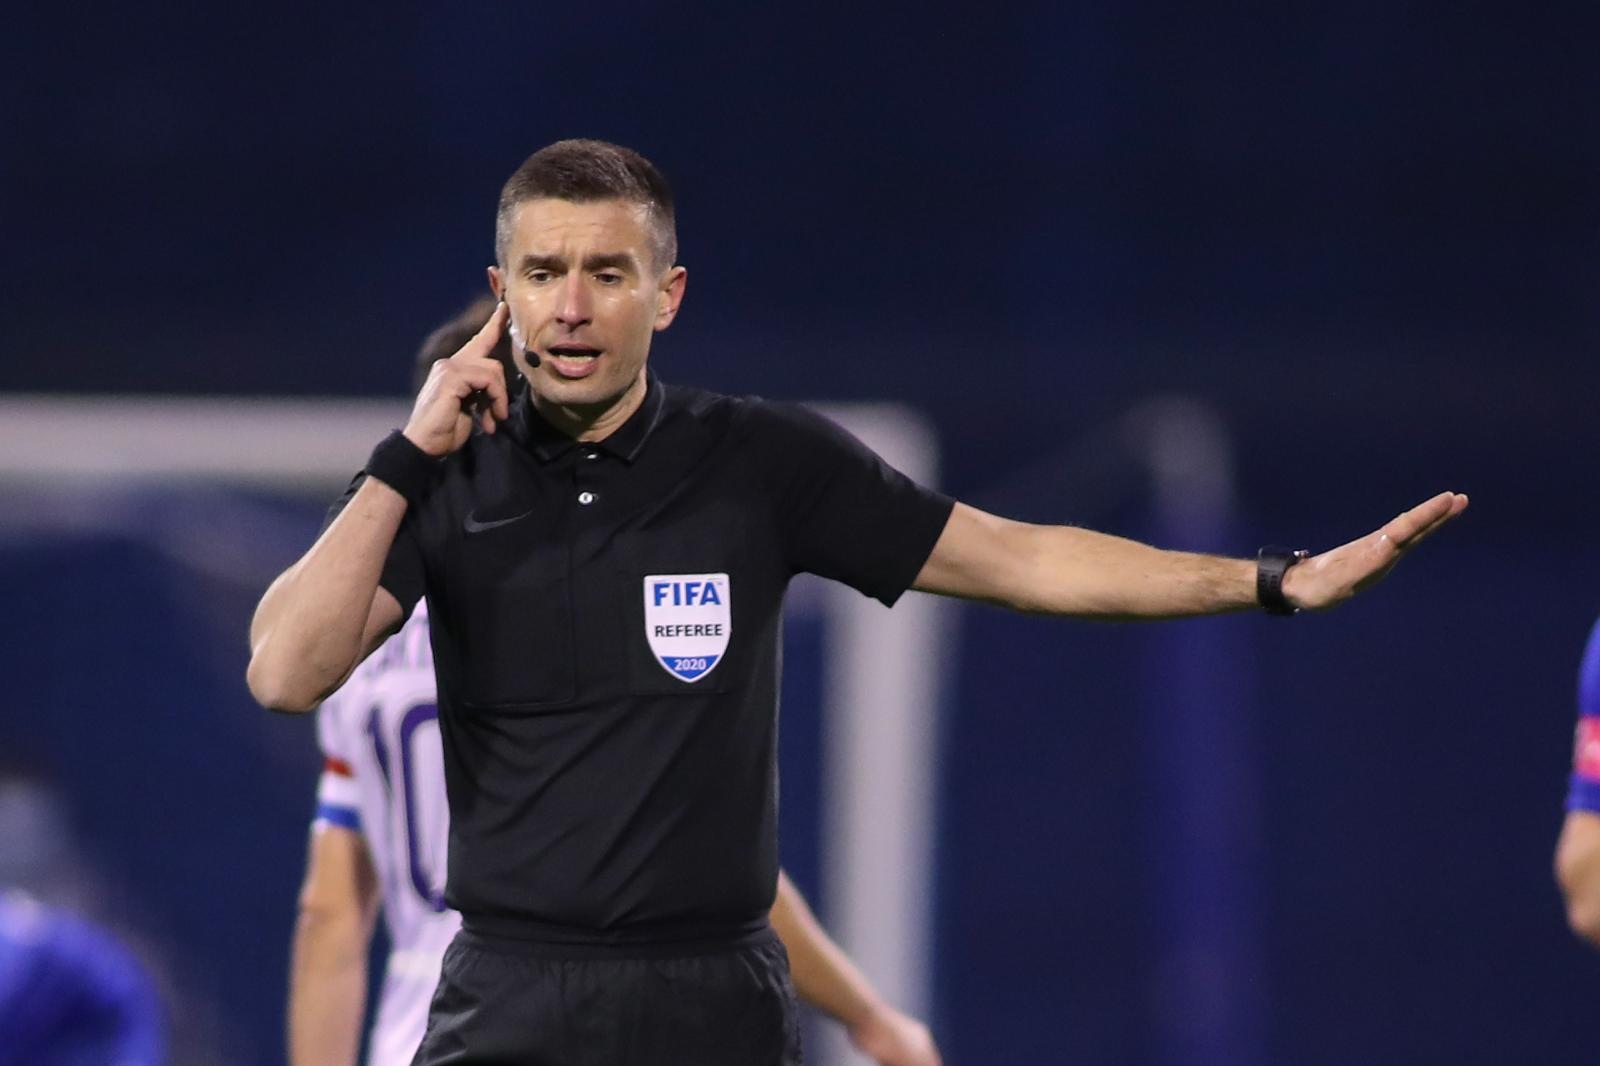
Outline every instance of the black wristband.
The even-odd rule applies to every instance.
[[[415,507],[425,498],[441,465],[440,460],[427,454],[397,429],[388,434],[372,451],[365,469],[367,475],[388,485],[405,498],[408,504]]]
[[[1291,604],[1285,596],[1282,589],[1284,576],[1289,568],[1310,556],[1307,550],[1293,550],[1275,546],[1267,546],[1258,551],[1256,590],[1258,603],[1267,613],[1277,615],[1294,615],[1300,610]]]

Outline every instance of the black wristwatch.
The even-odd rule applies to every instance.
[[[1276,546],[1268,546],[1259,549],[1258,556],[1256,590],[1258,602],[1267,613],[1277,615],[1292,615],[1298,613],[1299,608],[1292,605],[1285,596],[1282,589],[1283,579],[1288,569],[1310,556],[1309,550],[1293,550]]]

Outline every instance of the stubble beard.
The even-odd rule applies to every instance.
[[[597,396],[583,396],[596,384],[589,381],[570,382],[550,381],[541,375],[530,379],[530,395],[535,407],[546,420],[574,436],[602,423],[613,410],[631,405],[636,408],[642,400],[645,389],[645,365],[641,364],[639,369],[619,391],[608,390]],[[613,431],[626,419],[622,418],[606,428]]]

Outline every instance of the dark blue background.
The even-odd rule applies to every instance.
[[[946,489],[1005,512],[1159,538],[1164,530],[1132,472],[1121,496],[1074,495],[1082,443],[1152,393],[1193,394],[1223,414],[1238,450],[1239,512],[1217,549],[1246,553],[1264,539],[1322,547],[1360,532],[1422,495],[1447,487],[1471,491],[1474,510],[1362,604],[1286,625],[1248,617],[1194,624],[1238,655],[1249,696],[1208,696],[1240,711],[1250,786],[1237,857],[1258,942],[1251,984],[1263,1023],[1240,1062],[1588,1061],[1585,1022],[1600,969],[1565,933],[1548,869],[1562,791],[1576,658],[1600,597],[1594,530],[1600,103],[1593,8],[1354,3],[1321,8],[1106,3],[783,8],[746,5],[484,6],[170,5],[158,12],[96,4],[8,11],[0,76],[0,390],[397,394],[418,337],[482,286],[498,185],[527,152],[562,135],[604,136],[642,149],[674,179],[690,294],[652,358],[668,379],[786,397],[903,400],[931,414],[944,441]],[[1164,931],[1185,832],[1162,815],[1214,800],[1173,787],[1170,724],[1159,712],[1173,628],[1092,627],[965,610],[942,810],[939,1031],[951,1062],[1205,1062],[1163,1035]],[[109,575],[148,569],[131,549],[76,568],[54,557],[20,563],[30,598],[76,589],[88,618]],[[265,809],[301,792],[235,766],[223,782]],[[301,810],[271,830],[296,864]],[[232,667],[195,698],[239,701]],[[39,627],[20,628],[13,653],[36,665]],[[116,594],[159,605],[154,580]],[[65,690],[39,671],[39,705]],[[178,648],[163,648],[171,671],[193,670]]]

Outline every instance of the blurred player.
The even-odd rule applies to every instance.
[[[0,1066],[42,1066],[46,1064],[114,1064],[118,1066],[159,1066],[166,1062],[163,1010],[152,980],[132,954],[107,931],[74,914],[47,905],[20,892],[0,891]]]
[[[1591,632],[1580,670],[1578,718],[1566,816],[1556,850],[1556,874],[1565,899],[1569,925],[1576,934],[1600,947],[1600,621]]]
[[[0,766],[0,1066],[87,1066],[104,1063],[119,1066],[161,1066],[168,1061],[165,1008],[151,974],[110,929],[76,912],[72,897],[92,878],[75,865],[63,802],[54,788],[32,768],[10,763]]]
[[[461,923],[443,899],[448,826],[434,669],[426,605],[423,601],[400,631],[368,658],[318,712],[318,736],[325,759],[293,952],[289,1021],[291,1066],[353,1066],[357,1058],[367,990],[368,948],[381,903],[390,945],[367,1057],[370,1066],[409,1064],[421,1040],[444,952]],[[925,1026],[889,1007],[820,927],[788,878],[781,875],[771,919],[789,953],[799,995],[845,1026],[857,1047],[885,1066],[938,1066],[939,1056]],[[485,298],[428,337],[417,357],[419,383],[435,360],[451,356],[487,321],[496,303]],[[493,353],[508,367],[507,381],[516,381],[505,341]]]

